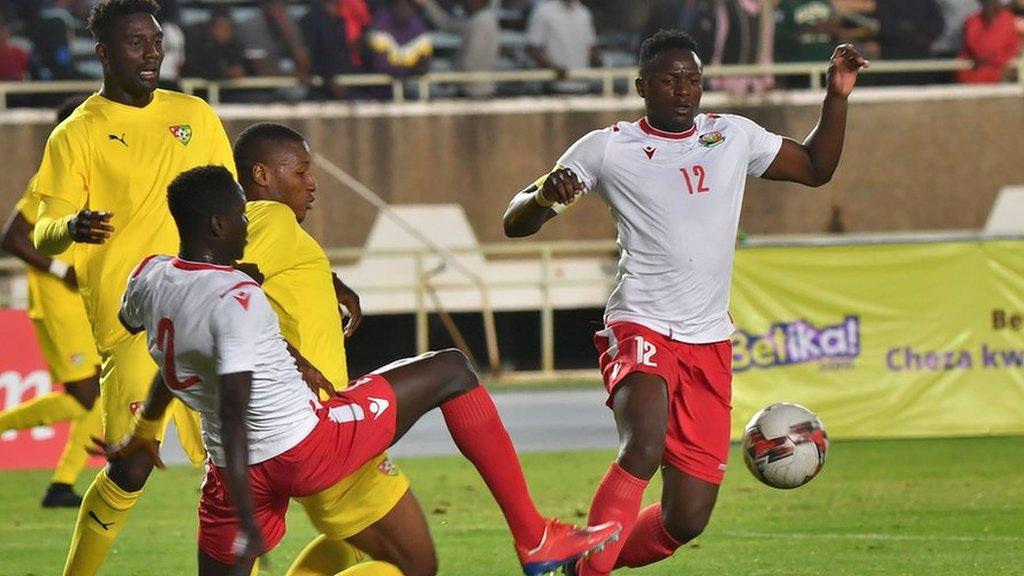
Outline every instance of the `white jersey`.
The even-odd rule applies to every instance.
[[[734,329],[728,314],[730,283],[739,217],[747,175],[760,176],[771,164],[781,147],[783,139],[745,118],[733,115],[700,114],[695,118],[693,128],[683,133],[665,133],[650,126],[644,118],[634,123],[620,122],[609,128],[591,132],[572,145],[559,160],[559,164],[576,172],[588,191],[595,190],[610,208],[617,227],[620,256],[616,285],[606,307],[606,322],[634,321],[676,340],[692,343],[714,342],[728,339]]]
[[[280,333],[277,318],[260,286],[243,273],[229,267],[187,261],[160,254],[143,261],[132,273],[122,300],[120,312],[122,322],[132,330],[146,329],[150,353],[162,371],[165,383],[176,397],[201,414],[204,443],[215,465],[226,466],[219,413],[219,375],[252,371],[252,384],[249,407],[245,415],[249,451],[248,463],[252,465],[272,458],[295,446],[309,434],[319,421],[315,411],[320,403],[303,381]]]

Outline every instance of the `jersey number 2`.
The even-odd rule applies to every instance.
[[[694,165],[692,168],[692,177],[690,171],[686,168],[680,168],[688,190],[689,195],[696,193],[702,194],[710,192],[710,188],[705,185],[706,171],[701,165]],[[696,183],[696,190],[693,184]]]
[[[168,386],[176,390],[182,390],[190,387],[200,381],[199,376],[190,376],[183,381],[179,381],[176,372],[174,360],[174,325],[171,319],[165,317],[160,319],[157,329],[157,346],[158,350],[164,353],[164,375]]]

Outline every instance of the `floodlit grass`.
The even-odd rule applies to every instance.
[[[1024,575],[1024,437],[934,440],[835,442],[822,475],[804,488],[781,492],[758,485],[743,467],[741,456],[735,451],[714,518],[704,535],[661,564],[626,573],[642,575],[794,575],[865,576]],[[503,519],[472,467],[460,458],[405,458],[398,463],[408,474],[428,516],[441,564],[440,574],[461,576],[512,575],[520,573]],[[156,474],[104,567],[103,575],[194,574],[196,509],[200,470],[178,468]],[[48,575],[60,572],[75,512],[40,510],[38,500],[49,476],[43,472],[0,473],[0,575]],[[611,451],[524,455],[523,461],[540,510],[578,521],[584,518],[594,489],[612,456]],[[313,533],[297,505],[289,518],[289,534],[272,555],[264,574],[281,574]],[[656,497],[660,488],[655,480],[647,497]],[[91,478],[83,478],[79,486],[82,491]]]

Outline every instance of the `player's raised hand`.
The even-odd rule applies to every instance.
[[[845,97],[851,93],[860,70],[870,67],[870,61],[866,60],[851,44],[843,44],[836,47],[831,58],[827,74],[827,88],[830,95]]]
[[[154,439],[132,435],[118,443],[112,445],[96,437],[91,437],[95,447],[86,449],[91,455],[104,457],[108,460],[116,460],[130,456],[140,452],[146,454],[157,468],[163,469],[167,468],[159,455],[159,443]]]
[[[68,222],[68,230],[73,242],[96,244],[103,244],[111,235],[114,229],[109,223],[112,216],[112,212],[94,211],[84,209]]]
[[[575,198],[575,197],[584,191],[584,185],[577,175],[567,168],[560,168],[552,172],[545,180],[542,189],[540,192],[544,199],[550,202],[562,204],[570,204]]]

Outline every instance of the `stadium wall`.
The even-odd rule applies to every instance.
[[[820,189],[754,180],[749,183],[741,227],[754,234],[817,233],[840,227],[848,231],[877,231],[981,228],[1002,185],[1024,183],[1024,102],[1019,85],[985,89],[950,87],[861,90],[851,104],[845,155],[832,183]],[[638,99],[583,98],[579,99],[533,99],[479,103],[459,102],[396,104],[371,103],[286,106],[225,106],[220,109],[230,136],[256,120],[282,121],[303,130],[315,148],[392,203],[457,203],[463,206],[478,238],[484,243],[503,240],[500,218],[510,196],[548,168],[569,144],[589,131],[623,119],[636,119],[642,112]],[[803,139],[817,119],[821,96],[807,91],[736,99],[717,94],[705,95],[704,110],[744,114],[774,131]],[[308,219],[310,231],[328,246],[363,246],[377,210],[331,181],[321,170],[317,206]],[[46,114],[0,116],[0,155],[7,159],[8,174],[0,191],[0,203],[11,207],[37,164],[49,127]],[[614,230],[599,201],[582,204],[573,216],[541,233],[538,240],[612,238]]]

